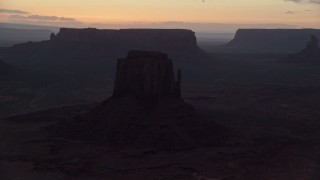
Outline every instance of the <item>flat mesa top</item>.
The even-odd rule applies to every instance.
[[[132,50],[133,51],[129,51],[127,55],[126,59],[138,59],[142,58],[145,59],[143,58],[154,59],[161,59],[165,60],[169,58],[168,57],[167,54],[159,52],[148,51]]]

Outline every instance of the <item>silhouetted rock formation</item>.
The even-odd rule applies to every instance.
[[[177,82],[176,80],[175,89],[174,93],[175,92],[174,96],[177,98],[181,98],[181,82],[182,76],[181,69],[178,69]]]
[[[115,59],[119,57],[124,57],[129,50],[136,49],[150,51],[157,51],[167,53],[169,58],[174,59],[175,64],[194,63],[210,57],[197,46],[196,37],[194,32],[190,30],[176,29],[131,29],[109,30],[101,30],[92,28],[80,29],[61,28],[59,33],[50,35],[51,40],[42,42],[18,44],[11,48],[6,49],[2,52],[0,48],[0,55],[5,54],[10,57],[10,60],[21,67],[42,69],[46,68],[50,70],[59,70],[75,72],[95,73],[108,71],[114,74],[112,71],[115,64]]]
[[[225,45],[224,48],[229,51],[238,52],[263,53],[261,52],[284,53],[293,53],[297,52],[303,48],[304,48],[304,44],[308,42],[310,35],[314,35],[320,37],[320,29],[239,29],[236,33],[235,38]]]
[[[116,77],[114,86],[114,90],[113,97],[122,97],[131,94],[135,96],[140,99],[157,99],[161,97],[180,98],[181,90],[180,85],[181,87],[181,73],[179,70],[179,75],[178,82],[174,81],[173,65],[171,60],[163,53],[143,51],[130,51],[127,57],[123,59],[118,59],[117,66]]]
[[[118,60],[114,92],[113,96],[106,100],[100,105],[82,116],[78,117],[75,121],[70,123],[62,122],[60,128],[67,128],[69,136],[95,143],[103,144],[113,147],[139,147],[166,148],[188,148],[196,145],[202,141],[208,140],[213,131],[217,128],[215,123],[213,127],[209,125],[205,125],[198,119],[193,118],[195,110],[192,106],[185,103],[181,98],[181,71],[178,72],[178,79],[175,83],[172,62],[165,54],[157,52],[135,51],[130,51],[126,58]]]
[[[50,40],[55,40],[56,39],[56,35],[53,33],[51,33],[50,36]]]
[[[320,62],[320,55],[319,40],[316,36],[312,35],[309,42],[307,44],[306,48],[301,51],[301,52],[294,54],[289,55],[285,61],[292,62],[302,62],[300,63],[309,62]]]
[[[73,47],[74,49],[83,48],[88,52],[95,51],[95,53],[117,56],[124,56],[129,50],[134,49],[163,52],[168,54],[170,58],[173,58],[177,61],[186,61],[191,60],[193,61],[205,54],[197,45],[195,34],[193,31],[180,29],[131,29],[109,30],[101,30],[93,28],[79,29],[61,28],[59,33],[51,38],[58,45],[55,51],[63,51],[65,47],[71,44],[78,44]]]

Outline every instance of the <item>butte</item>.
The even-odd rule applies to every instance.
[[[72,138],[110,147],[125,148],[131,147],[140,148],[149,148],[172,149],[189,148],[197,146],[204,141],[210,140],[212,135],[221,130],[218,125],[212,122],[208,124],[204,123],[195,116],[195,109],[181,98],[181,83],[182,75],[179,69],[175,79],[172,60],[165,54],[160,52],[140,51],[129,51],[126,58],[118,59],[117,64],[113,95],[99,105],[88,112],[75,118],[69,122],[60,122],[60,128],[65,130],[64,134]]]

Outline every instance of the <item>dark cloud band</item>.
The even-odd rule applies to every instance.
[[[304,2],[316,4],[320,4],[320,0],[284,0],[286,1],[295,2],[296,3],[300,3]]]
[[[0,13],[4,13],[17,14],[28,14],[28,12],[23,11],[19,10],[5,9],[0,9]]]
[[[12,19],[18,19],[23,20],[21,19],[28,20],[34,20],[51,21],[57,21],[70,22],[74,22],[77,21],[73,18],[69,18],[53,16],[49,16],[35,15],[24,16],[22,15],[11,15],[7,18]]]

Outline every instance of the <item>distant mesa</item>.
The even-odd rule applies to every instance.
[[[207,140],[216,130],[217,126],[203,125],[200,120],[193,118],[195,114],[194,108],[190,105],[184,102],[181,96],[181,71],[178,72],[177,80],[175,80],[172,63],[166,54],[158,52],[140,51],[130,51],[126,58],[118,59],[117,64],[117,69],[113,95],[96,108],[68,123],[62,121],[59,129],[68,128],[67,132],[61,132],[69,137],[84,140],[93,143],[97,143],[112,147],[162,148],[166,149],[175,148],[189,148],[195,146],[202,138]]]
[[[309,41],[304,49],[298,53],[289,55],[285,60],[285,61],[290,62],[305,63],[309,62],[314,63],[320,63],[320,55],[319,40],[316,36],[312,35],[311,36],[310,41]]]
[[[39,42],[18,44],[10,48],[1,50],[0,54],[6,54],[16,64],[22,67],[33,68],[47,68],[50,70],[59,70],[77,72],[107,72],[106,67],[114,67],[116,58],[125,56],[128,51],[134,49],[149,51],[157,51],[165,53],[178,64],[194,62],[210,58],[207,54],[197,46],[196,36],[194,32],[190,30],[180,29],[123,29],[117,30],[107,29],[103,30],[92,28],[79,29],[65,28],[61,28],[57,34],[51,33],[50,40]]]
[[[299,51],[304,48],[304,46],[309,40],[310,34],[320,38],[320,29],[239,29],[236,33],[235,38],[221,48],[224,50],[230,52],[255,53],[285,53],[283,54],[291,53],[295,53]]]
[[[175,58],[176,61],[183,60],[185,61],[189,60],[193,60],[203,53],[203,52],[197,45],[195,33],[191,30],[179,29],[125,29],[115,30],[107,29],[103,30],[92,28],[81,29],[61,28],[59,33],[57,35],[51,34],[51,41],[54,41],[61,48],[68,46],[68,43],[78,43],[73,47],[77,49],[79,44],[83,49],[84,43],[92,48],[95,48],[96,53],[105,54],[117,53],[112,55],[122,56],[132,49],[138,49],[150,51],[159,51],[167,53],[171,58]],[[87,51],[92,49],[88,47]]]

